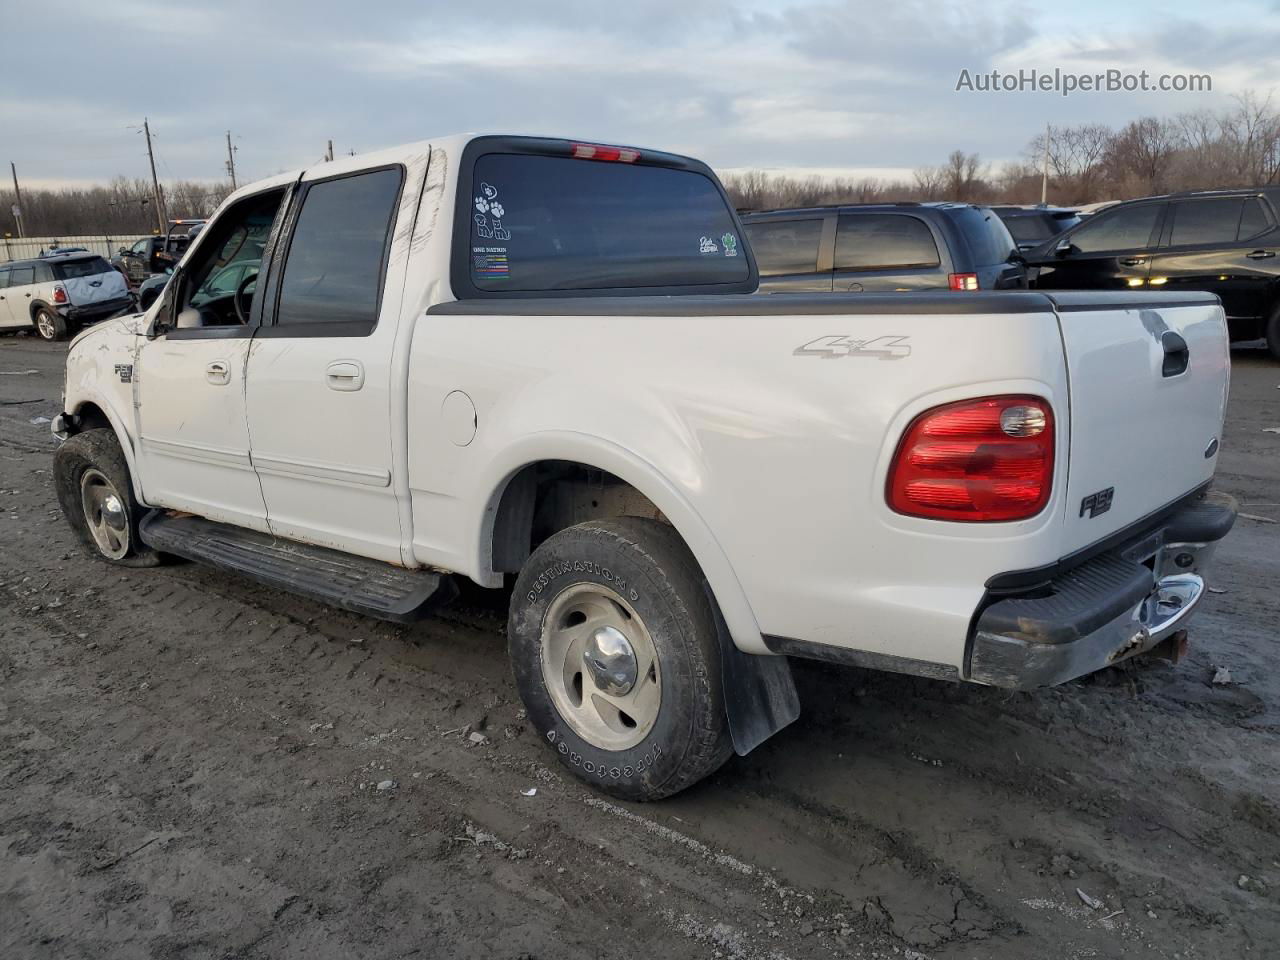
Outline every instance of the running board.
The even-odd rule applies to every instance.
[[[436,572],[412,570],[326,548],[309,545],[190,515],[169,515],[153,510],[139,524],[141,540],[156,550],[244,575],[266,585],[297,593],[359,614],[401,623],[416,621],[454,598],[458,590],[451,577]]]

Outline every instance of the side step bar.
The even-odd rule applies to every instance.
[[[266,534],[189,515],[171,515],[152,510],[140,523],[141,540],[156,550],[242,574],[263,584],[304,595],[359,614],[400,623],[414,622],[456,597],[457,587],[449,575],[408,569],[330,549],[281,539]]]

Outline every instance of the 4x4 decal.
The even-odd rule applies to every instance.
[[[825,359],[834,359],[853,356],[868,356],[888,360],[903,359],[911,354],[908,336],[881,336],[864,340],[856,340],[842,335],[826,335],[794,349],[793,356],[815,356]]]

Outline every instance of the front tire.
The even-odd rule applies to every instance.
[[[40,338],[50,342],[68,339],[70,329],[66,319],[49,307],[41,307],[34,313],[33,322],[37,334]]]
[[[59,447],[54,457],[54,477],[59,502],[69,523],[89,552],[111,563],[131,567],[155,567],[160,561],[160,555],[142,542],[138,534],[138,524],[145,511],[135,499],[126,461],[113,431],[104,427],[75,434]]]
[[[532,723],[573,774],[613,796],[634,800],[654,800],[679,792],[718,769],[732,752],[723,699],[716,627],[699,568],[686,545],[670,525],[638,517],[584,523],[557,533],[538,547],[520,573],[511,602],[507,636],[516,682]]]

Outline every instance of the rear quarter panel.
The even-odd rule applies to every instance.
[[[915,415],[937,404],[996,393],[1036,393],[1052,403],[1064,439],[1069,412],[1057,319],[1047,301],[1039,312],[941,315],[863,312],[857,315],[686,316],[466,316],[427,314],[417,319],[409,372],[409,474],[417,559],[484,577],[479,531],[503,480],[523,463],[542,458],[583,459],[591,449],[623,451],[670,487],[656,492],[639,485],[692,541],[677,516],[685,511],[706,526],[717,550],[727,557],[759,632],[961,666],[970,619],[990,575],[1057,559],[1061,529],[1061,483],[1045,511],[1028,521],[990,525],[944,523],[898,516],[884,504],[887,468],[902,430]],[[439,414],[450,392],[465,391],[476,407],[476,439],[462,447],[447,438]],[[868,342],[897,337],[897,356],[804,350],[833,336]],[[739,621],[730,623],[739,647],[762,652],[761,639]],[[1059,440],[1058,463],[1065,460],[1065,439]]]

